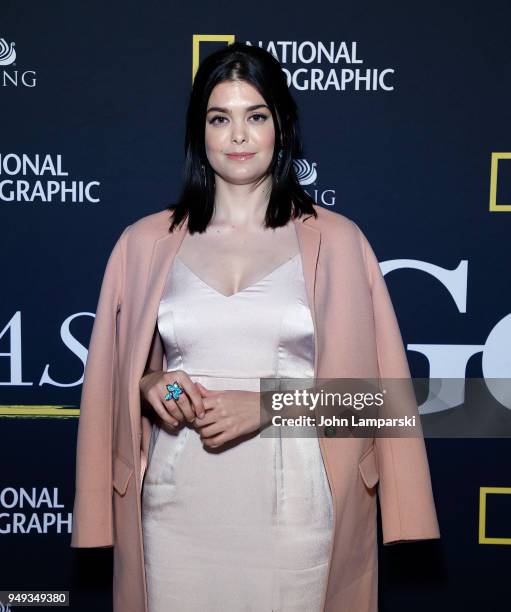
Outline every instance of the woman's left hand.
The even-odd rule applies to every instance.
[[[215,448],[242,435],[253,432],[261,426],[260,405],[260,393],[240,390],[222,390],[216,391],[206,389],[201,383],[195,382],[197,387],[201,393],[203,403],[206,413],[204,417],[195,419],[193,425],[199,432],[205,446],[209,448]]]

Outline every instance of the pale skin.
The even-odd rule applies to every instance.
[[[254,283],[299,252],[298,240],[292,221],[284,227],[265,229],[263,225],[271,187],[271,177],[264,177],[272,158],[275,141],[275,128],[271,112],[259,92],[248,82],[235,80],[219,83],[213,90],[208,101],[205,128],[205,139],[207,158],[215,174],[215,210],[210,224],[204,233],[186,234],[178,253],[182,261],[210,286],[227,297]],[[141,393],[165,423],[177,427],[184,419],[193,424],[207,448],[216,448],[242,435],[256,431],[261,427],[260,393],[240,390],[209,390],[200,383],[193,381],[184,370],[151,372],[140,380]],[[177,380],[185,391],[177,400],[164,400],[164,387]],[[251,158],[243,160],[228,158],[227,153],[254,152]]]

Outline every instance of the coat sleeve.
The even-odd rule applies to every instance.
[[[103,278],[87,355],[81,396],[76,453],[76,472],[71,547],[113,547],[113,522],[112,429],[115,376],[117,365],[117,317],[121,308],[125,261],[125,247],[128,225],[117,241],[107,263]]]
[[[406,408],[407,414],[417,416],[418,427],[415,431],[414,437],[375,437],[375,446],[379,477],[378,490],[382,521],[383,543],[388,544],[408,541],[440,538],[440,534],[433,494],[429,467],[417,404],[413,395],[413,400]],[[363,232],[357,227],[362,245],[372,297],[378,364],[381,379],[406,379],[411,383],[410,371],[399,326],[387,287],[377,259],[373,250]]]

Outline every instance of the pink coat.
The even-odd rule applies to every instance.
[[[77,446],[76,482],[71,547],[114,547],[114,612],[148,612],[141,521],[141,488],[145,471],[152,422],[150,414],[141,409],[139,382],[147,368],[166,370],[166,359],[156,323],[159,303],[168,271],[188,228],[186,221],[171,234],[168,230],[171,213],[166,209],[140,219],[124,229],[112,252],[105,271],[90,343],[82,391]],[[324,594],[323,612],[375,612],[377,608],[377,494],[380,503],[384,544],[408,540],[440,538],[424,438],[319,438],[320,446],[334,502],[334,534],[327,587]],[[315,205],[318,216],[306,215],[294,221],[301,253],[306,287],[316,334],[315,377],[320,378],[409,378],[410,373],[396,316],[376,257],[360,227],[343,215]]]

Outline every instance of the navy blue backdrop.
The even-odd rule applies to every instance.
[[[195,63],[220,46],[236,39],[273,50],[289,76],[291,89],[300,109],[305,147],[303,160],[297,160],[304,186],[319,204],[351,217],[366,234],[381,262],[394,262],[398,268],[386,276],[414,376],[505,377],[511,372],[511,304],[509,239],[511,224],[511,80],[509,29],[511,9],[509,2],[317,2],[210,3],[199,0],[190,5],[159,1],[133,2],[15,2],[3,0],[0,25],[0,194],[2,279],[0,309],[0,424],[2,433],[0,495],[0,589],[69,589],[73,610],[110,610],[111,550],[75,550],[70,548],[76,435],[82,376],[100,283],[109,253],[123,228],[142,216],[165,208],[178,195],[183,161],[184,116]],[[510,443],[508,439],[426,439],[442,539],[380,548],[380,609],[386,612],[444,610],[506,610],[509,606],[508,574],[511,557],[511,504]],[[483,530],[490,541],[480,537],[481,487],[498,487],[502,495],[487,495]],[[439,280],[438,270],[456,270],[462,271],[449,288]],[[466,303],[461,305],[453,298],[466,292]]]

